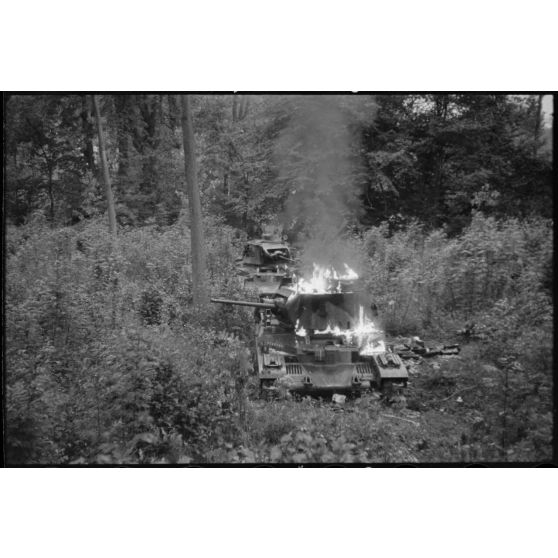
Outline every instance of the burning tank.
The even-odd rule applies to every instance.
[[[382,333],[376,324],[375,305],[370,302],[363,292],[355,289],[357,277],[348,267],[343,275],[315,266],[312,278],[308,280],[294,278],[291,293],[287,298],[262,298],[262,302],[236,301],[221,299],[211,299],[215,302],[255,307],[257,368],[262,391],[275,389],[278,382],[292,392],[358,392],[370,389],[390,390],[395,386],[405,386],[408,379],[407,370],[398,355],[387,350]]]

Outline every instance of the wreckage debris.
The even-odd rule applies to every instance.
[[[441,355],[456,355],[460,353],[460,346],[457,344],[445,345],[439,346],[435,348],[431,347],[425,347],[425,343],[417,337],[415,337],[408,340],[404,343],[395,344],[390,347],[392,351],[398,354],[402,359],[419,361],[423,357],[428,358]]]
[[[456,355],[460,353],[460,348],[459,346],[455,346],[451,345],[453,346],[446,346],[441,350],[441,354],[444,355]]]
[[[341,394],[334,393],[332,396],[332,402],[339,405],[343,405],[344,404],[346,400],[346,396]]]

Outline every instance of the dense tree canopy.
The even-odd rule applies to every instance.
[[[350,202],[351,225],[366,226],[391,218],[393,222],[417,218],[432,227],[445,226],[452,235],[468,224],[475,207],[493,215],[552,215],[551,158],[537,96],[450,94],[445,95],[307,96],[270,95],[266,96],[199,95],[194,97],[195,132],[198,145],[198,171],[204,211],[225,216],[228,223],[252,235],[264,224],[284,215],[285,204],[291,197],[288,227],[303,227],[291,210],[305,203],[305,191],[314,188],[322,162],[329,160],[331,189]],[[7,218],[16,225],[25,222],[34,211],[43,211],[52,224],[71,224],[106,210],[99,182],[98,143],[94,129],[91,101],[88,95],[14,95],[6,100]],[[130,94],[100,96],[120,226],[175,223],[184,179],[180,136],[180,108],[175,95]],[[309,124],[316,132],[309,140]]]

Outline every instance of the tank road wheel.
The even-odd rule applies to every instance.
[[[274,380],[264,379],[266,380],[260,380],[260,398],[261,398],[267,401],[273,399],[274,396],[277,389],[275,386],[276,381]]]
[[[385,399],[388,403],[392,398],[395,391],[392,379],[390,380],[384,379],[380,381],[380,391],[382,399]]]
[[[381,385],[380,394],[380,400],[386,405],[390,406],[396,402],[398,398],[398,388],[391,379],[383,379]]]
[[[390,405],[394,404],[400,407],[404,407],[406,404],[406,399],[404,395],[405,382],[402,383],[398,381],[388,380],[383,380],[381,386],[381,398],[386,404]]]
[[[351,390],[350,395],[351,399],[357,399],[361,398],[362,394],[363,394],[363,390],[359,388],[355,388]]]

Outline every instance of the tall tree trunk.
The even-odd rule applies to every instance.
[[[230,197],[230,193],[229,176],[227,172],[225,172],[223,178],[223,192],[227,197],[228,198]]]
[[[241,100],[240,108],[238,118],[238,120],[244,120],[246,117],[248,113],[249,101],[250,100],[248,95],[242,95]]]
[[[167,95],[168,101],[168,119],[169,127],[174,131],[178,124],[178,120],[177,116],[179,111],[176,95],[169,94],[171,95]]]
[[[232,115],[233,123],[242,120],[247,116],[249,104],[249,97],[246,95],[233,95]]]
[[[201,206],[196,173],[195,148],[190,101],[189,95],[182,95],[182,124],[186,183],[189,202],[191,239],[192,267],[193,299],[195,305],[207,305],[208,299],[205,278],[205,260],[203,231],[201,219]]]
[[[130,133],[131,124],[130,111],[130,95],[117,95],[113,97],[117,116],[117,120],[118,160],[118,168],[117,175],[121,181],[127,181],[130,167],[130,146],[131,142]]]
[[[53,173],[50,165],[48,165],[48,193],[50,204],[50,216],[51,226],[54,227],[54,204],[53,181]]]
[[[147,131],[148,135],[146,139],[150,148],[149,155],[145,161],[145,169],[144,176],[146,180],[147,190],[153,199],[154,203],[159,203],[162,197],[161,192],[161,186],[159,179],[159,171],[158,167],[159,155],[158,151],[160,147],[162,138],[162,95],[156,95],[146,99],[147,112],[144,118],[148,124]]]
[[[105,185],[109,219],[109,230],[112,235],[116,235],[117,232],[115,207],[109,174],[106,153],[106,147],[104,134],[102,126],[98,100],[96,95],[93,95],[93,102],[97,125],[97,128],[99,140],[99,147],[102,171]]]
[[[534,147],[533,145],[534,156],[536,157],[538,151],[539,143],[540,131],[542,115],[542,101],[543,95],[538,95],[536,113],[536,117],[534,133]]]
[[[91,172],[95,173],[96,170],[95,165],[95,161],[93,145],[93,127],[92,123],[90,101],[89,103],[88,95],[82,95],[82,129],[84,137],[84,145],[83,152],[87,166]]]
[[[233,96],[232,113],[232,119],[233,123],[237,121],[238,119],[238,114],[239,98],[238,94]]]

